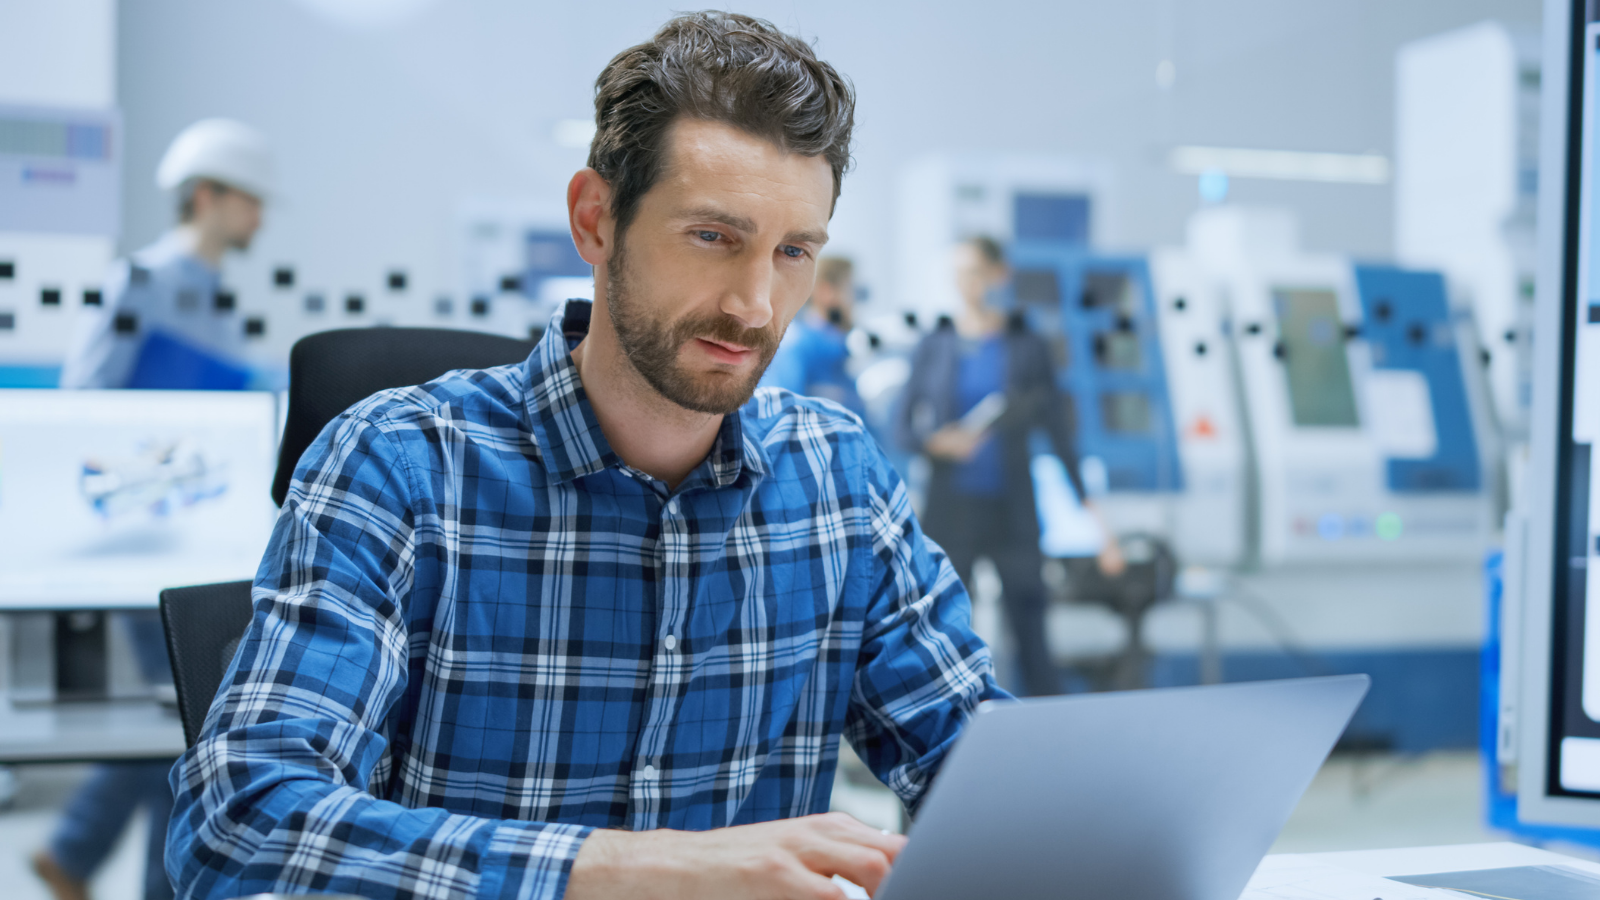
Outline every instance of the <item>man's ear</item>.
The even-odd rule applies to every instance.
[[[590,265],[603,266],[609,258],[614,236],[614,220],[611,214],[611,187],[594,169],[586,167],[575,174],[569,183],[567,194],[570,230],[578,253]]]

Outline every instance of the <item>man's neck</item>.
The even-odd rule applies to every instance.
[[[227,241],[213,230],[204,228],[194,223],[185,223],[178,226],[175,230],[178,239],[186,252],[214,269],[219,269],[228,247]]]
[[[571,354],[586,394],[609,445],[625,463],[665,482],[673,490],[708,456],[722,423],[723,416],[685,410],[660,395],[634,368],[618,342],[603,299],[595,300],[588,334]]]

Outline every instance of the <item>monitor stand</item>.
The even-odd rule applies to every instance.
[[[112,614],[98,609],[4,614],[10,630],[9,651],[9,665],[5,666],[11,702],[18,704],[39,704],[148,698],[152,691],[139,672],[128,637]]]

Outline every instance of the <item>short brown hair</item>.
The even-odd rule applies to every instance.
[[[1004,250],[1000,243],[992,237],[987,235],[978,235],[967,238],[966,243],[976,249],[985,261],[992,266],[1002,268],[1006,266],[1006,258]]]
[[[611,60],[595,82],[596,131],[587,161],[612,187],[612,212],[620,232],[631,222],[642,197],[659,179],[670,125],[680,117],[725,123],[774,143],[787,152],[825,158],[833,170],[835,202],[850,161],[849,149],[855,99],[852,85],[828,64],[817,59],[811,47],[764,20],[733,13],[708,11],[683,14],[668,21],[651,40],[623,51]]]

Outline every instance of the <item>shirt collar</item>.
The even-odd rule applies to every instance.
[[[551,324],[530,357],[523,364],[526,376],[525,409],[531,435],[539,449],[549,478],[559,484],[624,464],[611,447],[598,422],[571,357],[571,349],[588,334],[592,305],[588,300],[570,300],[553,316]],[[708,478],[713,488],[733,485],[745,471],[759,477],[768,471],[762,447],[747,439],[743,425],[743,409],[725,416],[706,460],[683,482],[685,487]]]

